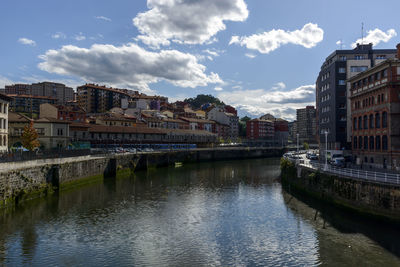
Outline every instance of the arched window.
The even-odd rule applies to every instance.
[[[363,118],[363,127],[364,129],[368,129],[368,118],[366,114]]]
[[[358,145],[359,145],[359,149],[362,149],[362,138],[360,135]]]
[[[380,136],[376,136],[375,141],[375,146],[376,150],[380,150],[381,148],[381,140]]]
[[[371,136],[369,138],[369,150],[374,150],[374,138],[375,137]]]
[[[353,148],[356,149],[358,148],[357,143],[357,137],[354,137],[353,140]]]
[[[358,129],[362,129],[362,118],[361,115],[358,119]]]
[[[388,148],[388,139],[386,135],[382,136],[382,148],[383,150],[387,150]]]
[[[374,127],[374,117],[372,113],[369,117],[369,125],[370,129],[373,129]]]
[[[357,120],[356,116],[353,120],[353,129],[356,130],[357,128]]]
[[[380,128],[380,114],[378,113],[376,113],[375,118],[375,128]]]
[[[368,148],[368,137],[366,136],[364,136],[364,150],[367,150]]]
[[[387,112],[383,112],[382,115],[382,128],[386,128],[387,126]]]

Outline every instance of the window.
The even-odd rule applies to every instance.
[[[386,55],[378,55],[377,54],[376,59],[386,59]]]
[[[346,69],[342,67],[341,66],[338,70],[339,73],[346,73]]]
[[[58,136],[62,136],[63,134],[63,129],[59,129],[61,128],[57,129],[57,134]]]
[[[356,149],[357,149],[357,137],[354,137],[353,140],[353,148]]]
[[[382,128],[386,128],[387,126],[387,112],[383,112],[382,115]]]
[[[376,136],[375,141],[375,146],[376,150],[380,150],[381,148],[381,140],[380,136]]]
[[[356,130],[357,128],[357,118],[354,118],[353,121],[353,129]]]
[[[356,55],[354,59],[357,60],[363,60],[364,59],[364,55]]]
[[[370,150],[374,150],[374,138],[375,137],[371,136],[369,138],[369,148]]]
[[[382,71],[382,75],[383,77],[387,77],[387,69],[386,69]]]
[[[375,128],[380,128],[380,114],[378,113],[376,113],[375,118]]]
[[[359,148],[360,149],[362,149],[362,137],[360,136],[358,141],[360,142],[358,142]]]
[[[369,125],[370,129],[373,129],[374,127],[374,120],[373,115],[372,113],[369,117]]]
[[[346,61],[347,59],[347,57],[345,56],[340,56],[339,59],[341,61]]]
[[[388,139],[386,135],[382,136],[382,148],[383,150],[387,150],[388,148]]]
[[[361,130],[362,128],[362,119],[361,115],[358,119],[358,129]]]
[[[364,126],[363,125],[364,129],[368,129],[368,117],[365,115],[363,118],[363,124]]]
[[[339,80],[338,83],[340,85],[346,85],[346,84],[345,80]]]
[[[367,150],[368,148],[368,137],[366,136],[364,136],[364,149]]]

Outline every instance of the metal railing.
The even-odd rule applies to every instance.
[[[360,180],[365,180],[374,182],[378,183],[391,184],[400,185],[400,173],[389,173],[383,172],[362,170],[358,169],[346,168],[342,168],[330,165],[329,164],[325,166],[325,164],[315,162],[305,162],[298,165],[318,170],[323,173],[334,174],[344,177]]]

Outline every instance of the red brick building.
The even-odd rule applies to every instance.
[[[246,124],[246,135],[247,139],[253,140],[258,139],[271,139],[271,141],[274,137],[274,122],[268,120],[254,119],[253,120],[247,121]]]
[[[400,43],[397,46],[397,58],[386,60],[348,80],[351,86],[351,95],[352,141],[352,150],[353,154],[357,159],[358,164],[381,168],[400,169],[400,59]]]

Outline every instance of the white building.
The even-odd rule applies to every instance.
[[[7,95],[0,94],[0,153],[2,153],[7,152],[8,148],[8,111],[9,103],[12,99],[6,96]]]
[[[225,112],[223,108],[218,107],[214,107],[208,111],[206,115],[207,119],[210,120],[215,121],[222,124],[229,125],[229,131],[228,136],[232,141],[237,139],[238,138],[239,130],[238,124],[239,120],[239,117],[234,114],[226,112]]]

